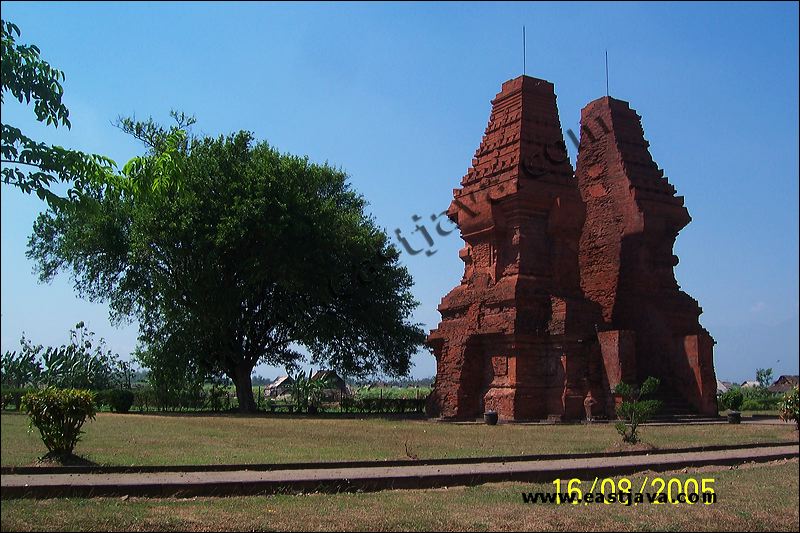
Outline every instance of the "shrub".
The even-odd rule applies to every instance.
[[[228,390],[226,386],[214,382],[206,394],[207,403],[206,404],[209,409],[215,412],[221,411],[226,404],[228,399]]]
[[[762,411],[777,410],[780,399],[778,396],[773,398],[745,399],[742,405],[741,411]]]
[[[661,408],[661,402],[657,400],[641,400],[642,396],[654,393],[660,384],[660,380],[651,376],[647,378],[640,388],[620,381],[613,392],[622,396],[623,400],[616,410],[616,415],[624,421],[616,423],[615,427],[622,437],[624,442],[635,444],[639,440],[637,432],[638,426],[645,422]]]
[[[22,397],[29,392],[36,390],[35,388],[27,388],[3,387],[1,393],[0,408],[7,409],[13,404],[15,410],[19,410]]]
[[[788,421],[794,420],[796,424],[800,424],[799,415],[798,411],[800,402],[799,398],[800,390],[798,386],[795,386],[784,394],[780,401],[779,407],[781,420]]]
[[[738,411],[742,405],[744,397],[741,391],[738,387],[734,387],[722,394],[721,399],[724,408],[733,411]]]
[[[331,387],[331,381],[329,376],[323,379],[312,379],[313,375],[310,368],[307,376],[302,372],[298,372],[297,375],[292,377],[291,397],[299,412],[309,412],[310,407],[312,411],[316,411],[321,405],[325,391]]]
[[[73,389],[58,389],[50,387],[25,394],[22,399],[22,407],[30,417],[31,431],[34,425],[39,429],[43,442],[51,454],[62,455],[70,455],[81,436],[81,428],[87,418],[94,419],[96,411],[94,394],[90,391]]]
[[[134,394],[132,390],[126,389],[112,389],[104,392],[106,392],[107,403],[112,411],[119,413],[128,413],[134,401]]]

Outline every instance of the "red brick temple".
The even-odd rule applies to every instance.
[[[624,102],[607,97],[591,102],[582,112],[582,135],[575,174],[567,157],[552,83],[523,75],[505,83],[493,101],[490,119],[481,143],[446,214],[458,225],[465,244],[459,255],[466,265],[461,283],[446,295],[438,307],[443,319],[426,340],[437,360],[436,382],[428,401],[428,415],[445,419],[473,419],[492,409],[504,420],[570,420],[584,417],[584,399],[590,390],[598,402],[592,410],[595,415],[613,416],[614,398],[611,391],[619,381],[640,382],[650,374],[662,379],[661,393],[693,412],[716,415],[716,381],[712,361],[713,339],[699,323],[700,306],[678,287],[672,270],[678,261],[671,251],[678,232],[691,220],[682,202],[650,156],[638,115]]]

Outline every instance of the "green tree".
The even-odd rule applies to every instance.
[[[756,374],[756,380],[758,381],[760,389],[765,389],[769,387],[772,383],[773,379],[773,371],[771,367],[767,369],[757,369]]]
[[[114,171],[115,163],[106,157],[44,144],[28,137],[18,128],[2,122],[0,153],[2,161],[1,173],[3,182],[17,187],[25,193],[34,192],[52,207],[62,206],[68,201],[56,195],[48,187],[57,181],[71,183],[69,198],[75,198],[87,183],[104,183]],[[40,57],[40,49],[34,45],[17,44],[16,37],[20,36],[20,29],[12,23],[2,20],[0,24],[2,35],[2,58],[0,65],[2,84],[0,103],[4,101],[8,92],[21,103],[29,104],[33,101],[33,110],[38,121],[57,127],[61,125],[70,128],[69,111],[62,101],[64,73],[54,68]]]
[[[121,121],[121,128],[146,142],[149,153],[126,168],[122,182],[88,188],[95,207],[81,210],[51,210],[37,219],[27,255],[37,263],[41,280],[50,280],[61,269],[71,270],[78,293],[91,299],[109,301],[113,318],[137,317],[142,340],[151,359],[144,366],[171,360],[179,368],[191,361],[205,372],[225,374],[234,382],[241,411],[256,410],[251,385],[251,372],[258,363],[294,368],[304,357],[297,349],[303,345],[311,354],[311,362],[357,376],[379,371],[398,376],[408,374],[411,356],[425,338],[420,327],[407,321],[417,304],[410,293],[411,279],[386,235],[364,211],[367,202],[350,188],[344,171],[312,163],[306,158],[283,154],[246,132],[219,138],[181,138],[181,127],[166,130],[150,122]]]
[[[209,376],[207,371],[202,369],[194,359],[192,353],[178,336],[170,336],[162,331],[150,331],[147,336],[140,337],[140,344],[133,356],[148,369],[147,381],[153,393],[156,404],[162,409],[172,409],[186,407],[199,407],[204,384]]]

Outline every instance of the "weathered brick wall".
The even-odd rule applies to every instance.
[[[587,344],[581,341],[592,334],[597,310],[581,294],[577,250],[585,210],[566,154],[552,83],[529,77],[521,77],[505,83],[492,103],[492,114],[480,145],[447,214],[458,225],[466,245],[459,255],[466,264],[461,284],[444,297],[439,308],[443,320],[427,339],[437,359],[437,381],[429,403],[429,414],[446,418],[475,418],[488,409],[495,409],[502,419],[515,420],[565,415],[565,403],[572,405],[587,392]]]
[[[625,102],[604,96],[583,108],[581,118],[582,132],[576,173],[586,210],[586,219],[580,242],[581,285],[587,297],[601,305],[605,330],[631,331],[636,344],[625,349],[636,353],[623,355],[620,363],[635,368],[635,378],[641,381],[650,374],[663,379],[662,393],[672,392],[680,395],[701,413],[716,414],[716,385],[711,358],[713,340],[699,323],[700,308],[696,301],[679,289],[673,271],[679,260],[672,251],[678,233],[691,219],[680,197],[651,157],[638,114]],[[610,375],[620,375],[624,369],[609,369]],[[614,356],[605,355],[606,365],[613,364]],[[699,335],[703,339],[695,343],[687,340]]]
[[[678,394],[701,413],[716,413],[716,382],[713,367],[713,338],[699,325],[700,306],[678,287],[673,270],[678,261],[672,251],[678,232],[691,220],[682,200],[651,158],[638,115],[624,102],[606,97],[593,101],[583,109],[581,143],[575,177],[566,154],[552,83],[524,76],[506,82],[494,100],[486,132],[446,214],[459,226],[465,246],[458,254],[465,264],[463,279],[439,304],[442,320],[427,338],[437,360],[436,382],[428,404],[428,415],[451,419],[472,419],[493,408],[505,420],[584,417],[583,401],[589,389],[598,401],[593,413],[612,416],[615,403],[611,390],[620,380],[639,381],[652,374],[663,379],[662,391]]]

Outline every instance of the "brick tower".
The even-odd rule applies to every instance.
[[[673,270],[679,261],[672,250],[678,233],[691,219],[682,201],[651,157],[638,114],[624,101],[603,97],[588,104],[581,112],[581,136],[576,175],[586,210],[586,218],[580,242],[580,266],[581,286],[587,297],[601,306],[603,323],[598,334],[605,371],[604,382],[611,389],[621,380],[640,382],[649,375],[660,377],[662,394],[681,398],[693,411],[708,415],[717,415],[716,380],[713,365],[713,339],[698,321],[702,311],[697,301],[679,289]]]
[[[428,402],[428,415],[451,419],[472,419],[493,408],[503,420],[581,417],[583,401],[591,383],[601,383],[602,363],[595,339],[595,324],[600,322],[599,307],[583,297],[579,277],[578,246],[585,212],[564,144],[552,83],[523,75],[505,83],[493,101],[491,115],[481,143],[447,213],[458,226],[465,244],[459,255],[466,265],[461,283],[442,299],[439,309],[443,320],[427,339],[437,360],[436,384]]]

